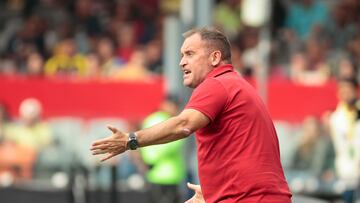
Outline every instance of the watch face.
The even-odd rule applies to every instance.
[[[137,144],[136,140],[131,140],[129,143],[129,147],[132,151],[133,150],[137,149]]]
[[[136,150],[138,148],[138,144],[136,136],[134,133],[130,133],[129,136],[129,143],[128,141],[129,149],[132,150]]]

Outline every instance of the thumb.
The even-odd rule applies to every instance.
[[[117,130],[116,128],[109,125],[108,126],[107,125],[108,129],[112,131],[112,133],[116,134],[114,133],[118,132],[118,128]]]
[[[183,203],[193,203],[193,198],[190,199]]]
[[[200,185],[190,184],[192,183],[187,183],[188,188],[193,190],[197,192],[201,192],[201,188]]]

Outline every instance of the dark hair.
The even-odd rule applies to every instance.
[[[210,48],[216,49],[220,51],[222,56],[221,60],[223,60],[229,63],[231,63],[231,48],[230,43],[226,36],[221,32],[218,30],[214,28],[208,27],[204,27],[202,28],[195,28],[183,33],[183,38],[187,38],[195,34],[199,34],[202,40],[206,41],[209,45]]]
[[[358,88],[359,86],[358,82],[356,78],[357,77],[342,77],[338,79],[338,83],[346,83],[351,84],[354,88]]]

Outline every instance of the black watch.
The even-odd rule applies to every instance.
[[[130,132],[129,135],[128,143],[127,144],[129,149],[131,150],[135,150],[139,147],[136,134],[134,132]]]

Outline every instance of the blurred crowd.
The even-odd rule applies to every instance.
[[[88,0],[7,0],[0,3],[0,73],[7,75],[19,74],[31,77],[54,76],[74,76],[80,78],[109,78],[133,80],[140,80],[162,73],[163,19],[170,15],[178,15],[180,7],[180,0],[147,0],[143,1],[115,0],[102,0],[98,1]],[[330,79],[345,75],[358,75],[360,52],[360,39],[359,35],[360,21],[359,0],[274,0],[272,4],[272,13],[270,23],[271,34],[270,69],[270,76],[292,80],[296,83],[308,85],[322,85]],[[261,51],[258,45],[261,28],[247,25],[242,18],[242,0],[216,0],[214,7],[212,23],[228,35],[232,43],[233,59],[236,68],[243,74],[249,76],[255,75],[260,67]]]
[[[273,0],[271,19],[269,26],[271,33],[269,60],[269,78],[289,80],[298,85],[321,86],[332,80],[338,80],[338,105],[335,111],[324,112],[321,118],[310,115],[300,124],[290,124],[285,121],[275,121],[279,137],[283,164],[288,181],[293,192],[328,197],[343,195],[345,202],[353,202],[359,189],[360,167],[359,116],[360,108],[357,98],[358,86],[356,80],[360,80],[360,0]],[[101,80],[105,79],[141,81],[161,76],[163,72],[163,20],[169,15],[178,15],[181,0],[19,0],[0,1],[0,74],[10,77],[54,77]],[[102,120],[96,119],[85,121],[72,118],[63,119],[57,118],[44,122],[41,118],[41,103],[33,98],[23,101],[19,108],[19,118],[8,118],[5,105],[0,106],[0,184],[5,185],[42,176],[51,177],[60,170],[68,173],[76,168],[85,168],[87,175],[94,173],[93,181],[101,185],[104,180],[110,180],[108,168],[103,169],[90,155],[87,148],[92,140],[108,133],[102,131],[105,125],[112,122],[126,130],[144,127],[145,123],[134,124],[123,120]],[[216,0],[214,7],[212,23],[228,35],[232,45],[232,58],[234,66],[243,76],[254,77],[262,66],[261,61],[262,51],[259,46],[262,28],[248,25],[242,19],[242,4],[245,0]],[[133,174],[139,173],[153,184],[162,185],[164,181],[155,179],[149,174],[154,166],[152,157],[144,157],[140,154],[129,153],[110,163],[109,166],[119,165],[119,176],[129,178]],[[169,194],[174,194],[173,186],[184,180],[186,176],[197,175],[180,171],[181,175],[167,187]],[[159,117],[167,117],[175,112],[164,114],[161,106]],[[59,150],[69,152],[67,156],[58,155]],[[134,181],[131,186],[139,189],[139,181]],[[79,139],[83,146],[75,145],[74,139]],[[177,157],[181,166],[183,157]],[[78,134],[77,138],[71,137],[74,133]],[[154,158],[162,156],[154,154]]]
[[[142,80],[161,73],[162,37],[161,38],[162,25],[161,21],[162,17],[159,13],[159,1],[99,1],[79,0],[75,1],[63,0],[58,1],[54,0],[9,0],[0,2],[0,27],[2,31],[0,35],[0,50],[1,56],[0,73],[7,75],[21,74],[30,77],[54,76],[84,78],[108,78],[134,80]]]
[[[338,80],[337,89],[338,104],[334,111],[324,112],[321,118],[314,116],[309,116],[298,126],[289,124],[285,122],[276,122],[276,126],[279,137],[282,157],[282,163],[291,189],[295,193],[311,194],[317,196],[328,196],[329,200],[332,196],[341,195],[345,203],[351,203],[359,201],[360,182],[360,113],[359,90],[359,85],[356,79],[352,78],[342,78]]]

